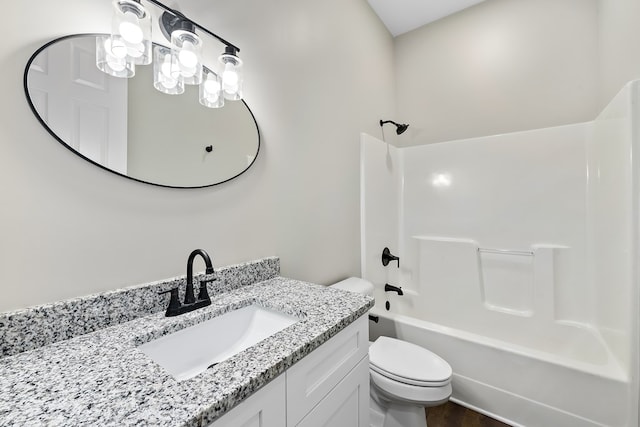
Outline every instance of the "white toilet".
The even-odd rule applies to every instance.
[[[375,342],[370,343],[369,358],[371,387],[370,394],[370,427],[426,427],[425,407],[438,405],[447,402],[452,392],[451,382],[452,370],[449,364],[437,355],[415,344],[393,338],[380,336]],[[351,277],[335,284],[331,287],[373,296],[374,287],[371,283],[363,279]]]

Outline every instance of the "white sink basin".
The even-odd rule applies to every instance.
[[[157,339],[137,347],[161,366],[177,380],[184,380],[195,376],[204,371],[209,367],[226,359],[278,332],[300,320],[296,317],[255,305],[249,305]]]

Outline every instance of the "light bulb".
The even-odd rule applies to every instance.
[[[107,63],[112,70],[116,72],[120,72],[126,69],[126,61],[122,60],[122,59],[109,56],[107,58]]]
[[[166,88],[170,90],[175,88],[177,86],[178,82],[177,80],[170,78],[164,77],[160,79],[161,84]]]
[[[129,11],[125,11],[123,20],[119,26],[119,30],[120,34],[126,42],[132,44],[136,45],[142,42],[144,37],[143,31],[140,27],[138,18],[135,13]]]
[[[114,52],[118,57],[123,56],[119,49],[124,49],[128,60],[134,64],[145,65],[152,63],[152,57],[151,53],[152,47],[152,35],[151,16],[139,2],[139,0],[113,0],[113,5],[115,9],[112,19],[111,36],[114,40],[118,42],[118,46],[114,46]]]
[[[208,69],[204,69],[204,80],[200,85],[199,91],[200,103],[206,107],[211,108],[220,108],[224,106],[224,98],[221,89],[222,88],[221,77]]]
[[[104,44],[105,51],[109,54],[116,58],[125,58],[127,54],[127,50],[126,46],[122,40],[115,38],[110,37],[105,39]]]
[[[135,74],[135,65],[125,57],[127,55],[121,56],[122,51],[117,49],[114,51],[113,46],[117,45],[111,37],[107,36],[98,36],[96,39],[96,65],[98,69],[114,77],[125,78],[133,77]]]
[[[160,74],[158,79],[163,86],[168,89],[174,89],[178,83],[177,79],[171,78],[171,59],[170,55],[166,55],[160,68]]]
[[[219,99],[219,95],[216,93],[208,93],[205,98],[207,102],[213,104],[217,103]]]
[[[207,94],[215,94],[217,98],[218,91],[219,92],[221,87],[220,83],[210,76],[209,76],[205,82],[204,83],[204,89]]]
[[[201,47],[202,47],[201,40],[195,33],[184,30],[176,30],[171,33],[172,54],[175,66],[172,70],[174,78],[180,78],[182,83],[189,85],[198,85],[202,83],[203,79],[202,70]]]
[[[233,87],[237,86],[239,78],[234,65],[230,62],[226,62],[223,74],[223,81],[226,86]]]
[[[158,82],[165,88],[169,90],[175,89],[178,84],[177,80],[167,76],[161,71],[159,74],[158,78]]]
[[[158,45],[156,45],[153,50],[154,62],[153,60],[154,78],[154,87],[160,92],[171,95],[178,95],[184,93],[184,82],[175,76],[175,68],[177,68],[177,64],[169,49]]]
[[[223,69],[222,76],[222,83],[224,98],[231,101],[234,101],[242,99],[242,91],[243,81],[242,68],[243,62],[235,54],[236,50],[234,48],[227,46],[224,53],[220,55],[219,60]]]
[[[161,72],[164,76],[169,77],[171,77],[171,59],[169,55],[165,56],[165,57],[161,66]]]
[[[180,70],[183,78],[190,78],[194,77],[197,71],[198,70],[194,67],[190,68],[187,68],[183,66]]]
[[[198,63],[198,57],[194,50],[194,47],[192,43],[188,41],[185,41],[182,48],[179,53],[178,58],[182,66],[186,69],[195,69]]]
[[[127,54],[134,59],[142,57],[145,52],[145,47],[143,43],[139,43],[133,46],[129,46],[127,49]]]

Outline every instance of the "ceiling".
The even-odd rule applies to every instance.
[[[394,37],[422,26],[484,1],[485,0],[367,0],[370,5]]]

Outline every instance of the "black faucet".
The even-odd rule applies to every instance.
[[[207,284],[212,281],[216,280],[216,278],[204,278],[200,281],[198,297],[197,300],[194,295],[193,278],[193,263],[196,256],[200,255],[205,262],[206,267],[205,274],[210,275],[214,274],[213,266],[209,255],[203,249],[196,249],[189,255],[187,263],[187,271],[185,296],[183,305],[179,302],[178,287],[162,292],[159,294],[171,293],[170,302],[165,314],[168,317],[175,316],[207,306],[211,304],[211,300],[208,294],[207,288]]]
[[[385,284],[384,291],[387,292],[396,292],[401,296],[403,295],[403,291],[402,291],[401,287],[398,287],[388,284],[389,283]]]

